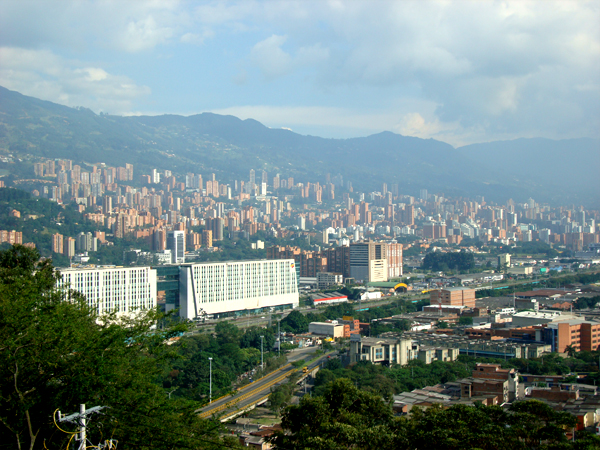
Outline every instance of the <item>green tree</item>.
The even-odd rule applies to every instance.
[[[356,448],[377,450],[394,448],[394,440],[399,437],[391,431],[394,418],[391,409],[379,395],[374,395],[358,389],[347,379],[339,379],[330,384],[322,396],[314,397],[303,396],[298,406],[291,406],[282,414],[282,426],[286,433],[281,432],[274,435],[271,441],[277,447],[291,450],[298,449],[332,450]]]
[[[473,325],[473,318],[471,317],[460,317],[459,320],[459,324],[462,325]]]
[[[535,400],[515,402],[510,408],[511,414],[509,424],[513,435],[526,445],[526,448],[535,448],[542,442],[555,445],[568,443],[565,435],[565,431],[573,428],[577,424],[577,419],[572,415],[566,412],[559,412],[555,411],[548,405],[540,401]]]
[[[297,333],[303,333],[308,331],[309,322],[305,316],[297,310],[293,310],[283,319],[281,321],[281,329],[288,332]]]
[[[261,336],[263,336],[262,342],[264,351],[267,352],[272,350],[275,343],[275,337],[271,331],[269,330],[258,327],[250,327],[245,331],[240,340],[240,348],[247,348],[252,347],[261,350]]]
[[[71,436],[60,431],[54,424],[53,415],[58,408],[63,412],[77,412],[80,402],[92,406],[100,405],[108,407],[89,422],[88,437],[93,444],[111,436],[119,441],[119,448],[154,449],[217,448],[222,442],[214,425],[199,419],[195,413],[196,404],[180,400],[170,400],[161,386],[156,383],[163,371],[168,368],[172,357],[170,348],[164,344],[166,339],[181,332],[180,327],[157,331],[151,329],[158,317],[154,311],[133,319],[98,316],[78,294],[55,288],[58,276],[48,260],[40,260],[38,251],[17,245],[0,253],[0,441],[9,448],[48,449],[64,448]],[[76,427],[63,424],[67,431],[76,431]]]
[[[564,353],[566,353],[571,359],[575,355],[577,351],[576,347],[572,344],[565,346]]]

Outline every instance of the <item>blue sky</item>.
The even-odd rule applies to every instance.
[[[271,127],[285,127],[303,134],[347,138],[388,130],[405,135],[443,140],[454,145],[522,137],[572,138],[600,136],[600,1],[297,1],[91,1],[6,1],[0,2],[0,85],[25,94],[71,106],[80,106],[114,114],[193,114],[208,111],[255,119]]]

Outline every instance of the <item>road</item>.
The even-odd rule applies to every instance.
[[[234,396],[228,395],[214,400],[211,404],[204,407],[197,411],[202,418],[207,418],[218,413],[221,421],[225,421],[233,416],[241,414],[244,411],[266,401],[271,391],[271,387],[283,382],[293,373],[299,370],[290,363],[312,356],[318,348],[316,347],[310,347],[305,349],[299,349],[291,352],[288,357],[288,364],[264,377],[253,382],[240,389]],[[328,355],[324,355],[316,361],[309,365],[309,369],[312,369],[328,358]]]

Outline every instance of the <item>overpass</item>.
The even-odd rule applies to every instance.
[[[217,417],[221,422],[225,422],[244,413],[254,408],[259,405],[266,403],[271,392],[271,387],[275,386],[286,381],[289,376],[303,370],[295,367],[288,363],[288,364],[273,372],[241,388],[233,395],[228,394],[215,400],[210,404],[196,411],[201,418]],[[330,354],[325,354],[308,366],[308,373],[302,375],[299,381],[316,372],[323,361],[327,360]]]

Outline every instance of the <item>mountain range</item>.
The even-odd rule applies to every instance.
[[[207,113],[192,115],[128,116],[98,115],[86,108],[73,108],[34,98],[0,87],[0,154],[11,154],[22,159],[28,155],[47,158],[67,158],[83,164],[104,163],[111,165],[135,164],[137,174],[148,173],[153,168],[181,173],[215,173],[219,180],[248,179],[249,169],[266,170],[270,178],[277,173],[300,181],[323,182],[325,173],[340,174],[358,190],[380,190],[383,183],[398,183],[401,193],[416,195],[421,188],[447,195],[482,196],[504,203],[509,197],[522,202],[529,197],[557,204],[599,205],[600,140],[587,138],[562,140],[536,138],[475,144],[457,148],[437,140],[403,136],[388,131],[361,138],[331,139],[301,135],[285,129],[271,129],[254,120]],[[11,171],[10,165],[3,164],[1,168]]]

